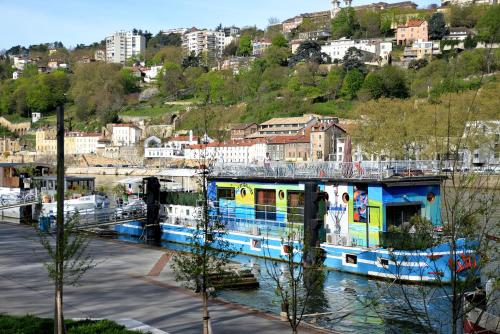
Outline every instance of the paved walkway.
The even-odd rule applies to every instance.
[[[198,296],[178,286],[172,279],[172,274],[167,263],[169,259],[162,250],[151,249],[136,245],[101,239],[93,239],[89,248],[93,256],[100,264],[83,278],[79,287],[65,287],[65,317],[70,318],[83,318],[134,319],[151,326],[172,333],[201,333],[201,301]],[[45,252],[36,239],[36,235],[30,227],[0,223],[0,312],[18,315],[29,314],[49,317],[53,316],[53,286],[42,264],[46,259]],[[252,333],[290,333],[290,328],[287,323],[280,322],[277,317],[218,300],[212,300],[210,308],[214,333]],[[300,332],[315,333],[313,329],[305,328]]]

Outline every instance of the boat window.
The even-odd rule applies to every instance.
[[[234,200],[235,198],[235,189],[233,188],[224,188],[220,187],[222,188],[217,188],[217,196],[218,200],[223,199],[230,200]]]
[[[421,204],[407,204],[405,205],[388,205],[386,208],[386,220],[388,230],[392,226],[397,227],[401,226],[404,222],[409,222],[411,217],[415,215],[419,215],[421,210]]]
[[[298,223],[303,221],[304,207],[305,203],[304,198],[304,192],[300,191],[287,191],[287,218],[288,222],[293,222]]]
[[[256,189],[255,200],[256,205],[255,206],[255,218],[257,219],[272,220],[276,220],[276,191],[268,189]]]
[[[357,256],[355,255],[350,254],[346,254],[346,258],[345,262],[348,264],[357,264]]]

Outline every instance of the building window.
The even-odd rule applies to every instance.
[[[276,220],[276,191],[267,189],[257,189],[255,195],[255,218],[257,219],[272,220]]]

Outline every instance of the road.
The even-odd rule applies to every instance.
[[[170,333],[201,333],[201,300],[197,295],[176,285],[172,280],[172,274],[165,262],[168,258],[163,250],[103,239],[92,239],[89,249],[98,264],[96,268],[85,275],[78,287],[65,286],[65,318],[84,318],[133,319]],[[46,252],[40,245],[32,228],[20,225],[0,223],[0,312],[16,315],[31,314],[48,317],[53,316],[53,286],[43,266],[43,262],[47,260]],[[214,333],[290,333],[290,327],[273,315],[255,311],[230,303],[212,299],[210,309]],[[319,332],[309,328],[303,328],[301,332],[312,333]]]

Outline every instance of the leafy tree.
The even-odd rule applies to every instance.
[[[241,56],[249,56],[251,55],[253,50],[252,41],[251,37],[248,35],[244,35],[240,38],[238,50],[237,54]]]
[[[191,67],[199,67],[201,66],[200,57],[195,54],[193,50],[189,55],[183,58],[182,63],[182,67],[185,69]]]
[[[167,96],[171,97],[178,98],[180,90],[185,87],[183,72],[181,66],[175,63],[171,62],[167,62],[164,66],[160,75],[161,78],[158,82],[161,89]]]
[[[283,34],[277,34],[273,37],[272,41],[272,45],[279,48],[284,47],[288,47],[288,41]]]
[[[30,51],[23,46],[19,45],[16,46],[14,46],[8,49],[5,54],[8,55],[27,55],[29,52]]]
[[[154,64],[163,64],[167,62],[172,62],[180,65],[182,63],[183,59],[183,53],[182,48],[175,46],[166,46],[159,50],[155,55],[152,60]]]
[[[380,12],[371,10],[360,10],[355,12],[355,18],[359,25],[359,33],[360,37],[368,38],[375,37],[379,37],[381,34],[381,16]]]
[[[358,49],[354,47],[350,47],[345,54],[342,61],[344,70],[348,71],[352,69],[357,69],[364,70],[365,65],[364,65],[362,52]]]
[[[226,56],[234,56],[237,54],[238,48],[238,44],[236,40],[234,39],[224,48],[223,55]]]
[[[355,68],[348,71],[343,82],[342,90],[342,94],[348,98],[352,99],[356,97],[358,92],[363,85],[364,77],[363,72]]]
[[[325,81],[323,83],[324,87],[323,89],[326,93],[327,96],[331,99],[336,99],[339,95],[342,85],[344,79],[345,73],[341,68],[336,67],[331,70],[328,74]]]
[[[155,36],[150,39],[147,45],[148,48],[161,48],[167,46],[171,46],[180,47],[182,44],[182,39],[180,35],[175,33],[165,34],[161,31],[160,30]]]
[[[139,82],[140,82],[140,78],[135,75],[134,74],[132,70],[128,68],[123,68],[121,72],[123,79],[124,89],[125,93],[135,93],[140,91]]]
[[[370,72],[366,77],[361,88],[369,94],[371,98],[376,99],[381,98],[384,94],[384,86],[382,80],[378,72]]]
[[[489,43],[494,43],[500,41],[500,5],[493,5],[489,7],[487,11],[479,20],[476,26],[476,29],[478,33],[477,37],[482,41]]]
[[[2,80],[12,78],[12,75],[13,71],[11,63],[8,57],[3,58],[5,59],[0,58],[0,80]]]
[[[449,17],[450,27],[461,27],[474,28],[479,20],[484,14],[489,6],[480,6],[473,4],[462,6],[463,5],[450,6]]]
[[[464,41],[464,47],[466,50],[470,50],[476,48],[477,44],[477,42],[474,37],[470,36],[472,35],[467,35],[466,39]]]
[[[428,30],[429,38],[432,40],[440,40],[445,36],[447,32],[445,18],[444,20],[444,15],[438,12],[433,14],[429,20],[428,25]]]
[[[305,62],[313,62],[318,64],[322,64],[332,62],[329,56],[321,51],[321,46],[317,42],[313,41],[305,41],[301,43],[296,52],[289,60],[289,66],[294,66],[299,63],[304,61]]]
[[[379,73],[382,79],[383,87],[383,96],[388,97],[403,99],[409,97],[409,90],[407,86],[406,81],[405,73],[399,68],[395,66],[387,65],[380,70]]]
[[[346,8],[342,8],[332,21],[331,26],[332,38],[337,39],[344,37],[349,38],[353,36],[358,27],[355,15],[355,10],[351,7]]]
[[[77,118],[81,120],[88,120],[97,115],[98,120],[103,124],[116,120],[117,112],[123,105],[125,92],[123,78],[120,65],[101,63],[90,63],[88,64],[80,64],[76,67],[69,92],[69,94],[73,101],[75,106]]]
[[[269,66],[278,65],[283,66],[287,66],[288,64],[288,58],[290,57],[291,53],[288,47],[277,47],[273,45],[266,49],[264,56],[265,63]]]
[[[412,69],[417,71],[424,67],[428,65],[428,60],[424,58],[420,59],[411,60],[407,67],[410,69]]]

